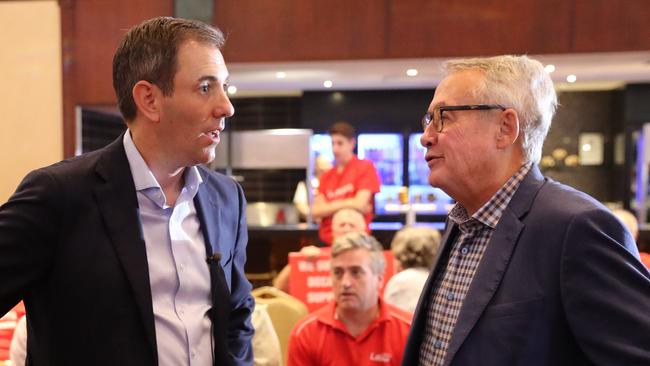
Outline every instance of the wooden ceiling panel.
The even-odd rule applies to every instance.
[[[571,19],[572,1],[558,0],[503,1],[495,0],[456,0],[452,1],[430,0],[392,1],[390,14],[389,49],[387,57],[443,57],[493,55],[506,53],[529,54],[569,52],[571,43]]]
[[[336,0],[325,1],[289,0],[238,0],[237,2],[217,1],[215,5],[215,24],[225,32],[228,38],[223,54],[229,62],[293,61],[318,60],[383,58],[385,54],[386,41],[386,1],[358,1]]]

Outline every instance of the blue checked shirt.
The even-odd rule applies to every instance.
[[[531,168],[532,164],[527,162],[495,193],[492,198],[469,218],[467,211],[462,205],[458,204],[452,209],[449,215],[449,219],[459,226],[460,232],[453,244],[448,256],[442,259],[439,265],[431,296],[429,300],[425,332],[420,350],[419,361],[420,365],[442,365],[464,300],[489,241],[505,209],[522,181]]]

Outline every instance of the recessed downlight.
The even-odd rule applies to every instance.
[[[333,82],[331,80],[327,80],[323,82],[323,86],[326,88],[331,88],[333,86]]]
[[[411,68],[406,71],[407,76],[413,77],[418,75],[418,70],[416,69]]]

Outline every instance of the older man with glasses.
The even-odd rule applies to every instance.
[[[426,150],[430,184],[443,190],[458,202],[450,213],[442,241],[443,247],[426,284],[415,313],[403,365],[650,365],[650,274],[641,263],[633,238],[603,205],[587,195],[542,176],[537,164],[557,103],[552,81],[539,62],[522,55],[450,61],[446,65],[446,75],[437,88],[427,114],[422,120],[424,131],[420,141]]]

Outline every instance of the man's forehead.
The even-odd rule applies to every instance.
[[[370,258],[370,252],[363,248],[355,248],[353,249],[345,250],[332,258],[332,265],[341,263],[345,263],[349,266],[358,265],[363,265],[369,262]]]
[[[338,223],[357,224],[363,222],[364,220],[363,216],[359,215],[357,215],[354,213],[344,212],[337,215],[333,218],[333,221]]]
[[[214,45],[208,43],[200,42],[193,40],[189,40],[182,42],[178,50],[179,68],[187,68],[199,70],[211,70],[212,72],[207,74],[211,76],[214,71],[218,73],[217,77],[221,79],[227,77],[228,73],[224,58],[219,48]]]
[[[439,107],[449,105],[463,104],[472,101],[475,89],[483,80],[485,76],[481,70],[470,69],[453,72],[444,78],[437,87],[435,91],[434,97],[429,108],[432,110]]]

